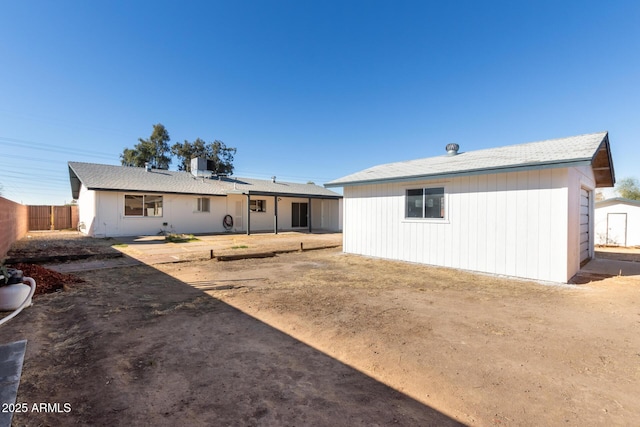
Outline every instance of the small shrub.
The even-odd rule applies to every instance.
[[[198,239],[191,234],[176,234],[172,233],[165,236],[165,241],[168,242],[176,243],[180,243],[198,240]]]

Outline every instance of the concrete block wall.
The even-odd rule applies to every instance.
[[[26,205],[19,204],[1,197],[0,198],[0,261],[5,258],[12,244],[26,235],[28,231],[28,214]]]

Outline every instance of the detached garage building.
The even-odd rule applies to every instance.
[[[595,228],[596,244],[614,246],[640,246],[640,201],[621,198],[614,198],[596,202],[595,207]]]
[[[615,180],[608,135],[603,132],[559,139],[460,153],[456,144],[448,144],[447,155],[376,166],[330,182],[326,187],[344,187],[343,244],[344,252],[545,281],[567,282],[593,254],[594,240],[594,188],[613,187]]]

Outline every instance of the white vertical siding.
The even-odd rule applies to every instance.
[[[467,224],[465,236],[462,236],[466,247],[466,269],[473,270],[479,270],[478,260],[483,256],[478,249],[478,237],[480,229],[474,229],[475,224],[479,224],[478,211],[478,184],[479,176],[469,176],[468,186],[465,192],[467,201],[469,217],[470,221],[466,221]]]
[[[527,209],[526,216],[526,229],[527,255],[525,258],[525,266],[526,272],[525,277],[537,277],[539,273],[539,261],[537,254],[541,257],[545,256],[539,252],[540,240],[540,235],[539,231],[541,219],[539,199],[540,195],[540,170],[528,171],[528,188],[525,192]]]
[[[537,227],[538,225],[537,251],[539,255],[537,265],[538,273],[551,270],[551,264],[552,248],[554,243],[553,239],[546,238],[552,235],[552,223],[554,220],[552,213],[555,206],[552,202],[552,173],[540,173],[539,178],[538,203],[537,210],[538,220]],[[547,191],[542,189],[548,189]]]
[[[464,177],[454,181],[454,192],[451,196],[452,205],[451,209],[455,212],[460,212],[457,216],[456,226],[451,228],[454,236],[454,251],[452,255],[452,261],[454,266],[464,269],[469,269],[469,245],[468,240],[470,231],[470,220],[472,220],[470,215],[469,196],[468,190],[470,177]],[[454,257],[458,258],[456,266]]]
[[[512,276],[516,276],[517,258],[516,248],[517,244],[518,219],[517,214],[518,214],[517,205],[518,187],[517,174],[506,174],[506,200],[504,206],[499,206],[498,209],[505,209],[504,215],[506,224],[505,235],[505,267],[504,274]]]
[[[313,227],[328,231],[340,231],[339,216],[339,200],[333,199],[319,199],[313,202],[315,203],[319,203],[321,207],[321,216],[320,223],[319,227]]]
[[[497,271],[498,243],[502,236],[497,233],[497,228],[498,218],[497,212],[498,200],[497,179],[497,175],[493,174],[489,175],[485,175],[486,179],[486,186],[485,190],[486,196],[486,217],[485,215],[486,226],[484,229],[484,238],[486,242],[486,258],[485,271]],[[488,213],[493,212],[495,213],[492,215]]]
[[[495,174],[496,185],[495,190],[495,207],[493,205],[495,221],[487,227],[492,232],[494,244],[495,269],[487,271],[493,271],[498,274],[507,275],[507,236],[509,231],[507,218],[511,217],[507,213],[508,208],[507,199],[508,201],[507,180],[507,174]]]
[[[547,169],[522,172],[459,177],[437,181],[350,186],[344,188],[344,251],[351,253],[535,279],[562,282],[570,278],[567,266],[568,208],[567,197],[568,169]],[[408,188],[419,188],[428,186],[445,186],[445,220],[418,220],[405,218],[405,193]]]
[[[480,226],[475,234],[477,238],[476,240],[475,249],[477,256],[472,258],[476,260],[475,266],[471,264],[473,270],[484,271],[488,271],[488,261],[487,242],[489,238],[487,231],[488,225],[489,227],[488,210],[487,175],[480,175],[477,177],[476,198],[477,209],[475,214],[478,224],[485,224],[484,228]],[[470,187],[470,191],[474,190]]]
[[[320,228],[324,230],[331,231],[339,231],[341,228],[339,222],[339,213],[340,205],[339,200],[333,199],[321,199],[322,209],[322,219]]]
[[[568,173],[568,169],[551,169],[551,206],[550,211],[551,231],[548,240],[550,249],[549,253],[550,265],[550,271],[555,272],[553,281],[563,282],[568,280],[567,273],[567,260],[568,254],[567,250],[568,242]]]
[[[527,250],[530,243],[527,240],[527,229],[529,225],[527,222],[529,210],[535,207],[527,205],[527,196],[530,189],[528,185],[528,172],[518,172],[516,175],[517,185],[516,189],[515,214],[516,221],[515,248],[515,276],[520,277],[528,277],[526,273],[527,257]]]

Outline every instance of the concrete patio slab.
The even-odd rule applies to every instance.
[[[0,404],[3,409],[0,413],[0,427],[10,427],[13,416],[13,412],[9,410],[5,411],[5,408],[10,409],[15,404],[20,380],[27,341],[24,340],[0,345]]]

